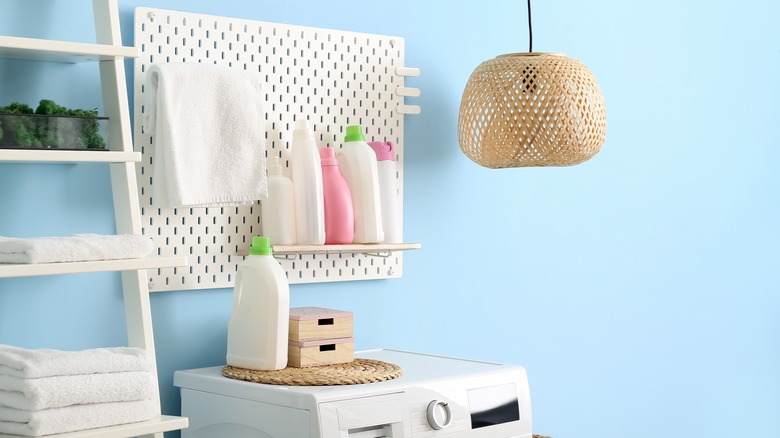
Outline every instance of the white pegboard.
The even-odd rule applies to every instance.
[[[294,120],[303,116],[311,121],[319,147],[341,148],[346,125],[362,125],[367,140],[392,141],[396,147],[400,195],[403,200],[403,151],[404,113],[418,113],[419,107],[403,104],[409,89],[404,87],[404,76],[414,75],[404,65],[404,40],[399,37],[366,34],[138,7],[135,13],[135,44],[141,55],[135,60],[134,91],[135,149],[143,153],[143,161],[137,166],[144,235],[154,238],[160,256],[184,255],[189,257],[190,267],[150,270],[150,290],[156,291],[232,287],[237,269],[247,251],[252,236],[262,235],[260,203],[242,207],[161,209],[151,205],[154,141],[143,125],[146,71],[153,63],[211,63],[258,73],[263,76],[266,147],[268,156],[279,156],[286,163],[285,172],[290,177],[288,158]],[[392,278],[402,276],[402,252],[395,252],[385,257],[357,253],[301,254],[279,258],[291,283],[302,283]]]

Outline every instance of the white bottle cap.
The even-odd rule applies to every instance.
[[[300,119],[295,121],[295,125],[294,126],[296,131],[309,131],[310,127],[308,119]]]
[[[267,170],[268,176],[277,176],[282,175],[282,168],[280,158],[275,156],[267,157]]]
[[[308,119],[300,119],[295,121],[293,133],[293,138],[314,138],[314,134],[310,126]]]

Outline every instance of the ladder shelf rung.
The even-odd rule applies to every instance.
[[[134,47],[118,46],[103,44],[86,43],[41,39],[6,36],[0,36],[0,58],[71,63],[92,62],[138,57],[139,51]]]

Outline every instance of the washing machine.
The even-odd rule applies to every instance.
[[[354,356],[392,363],[403,368],[403,375],[393,380],[365,384],[322,386],[292,386],[263,384],[232,379],[222,376],[220,367],[175,371],[174,384],[181,390],[182,416],[189,417],[189,428],[182,431],[182,438],[422,438],[426,437],[471,438],[532,438],[531,403],[526,371],[522,366],[493,363],[387,349],[358,352]]]

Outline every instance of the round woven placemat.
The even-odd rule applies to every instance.
[[[288,367],[280,370],[265,371],[245,369],[228,365],[222,369],[222,373],[225,377],[252,382],[277,385],[306,386],[339,385],[361,384],[391,380],[401,376],[403,371],[401,367],[394,364],[372,359],[356,358],[351,362],[347,363],[301,368]]]

